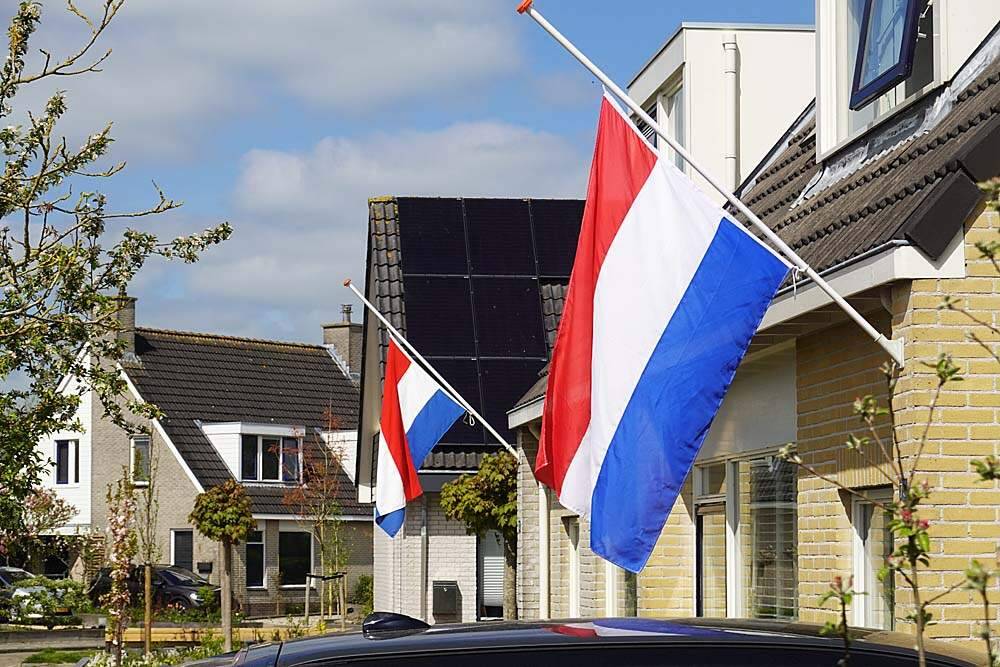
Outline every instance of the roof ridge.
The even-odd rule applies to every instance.
[[[147,327],[136,327],[136,331],[140,333],[146,333],[161,334],[179,337],[207,339],[272,345],[286,347],[305,348],[319,350],[326,350],[325,346],[317,344],[298,342],[236,336],[205,332],[198,332]]]

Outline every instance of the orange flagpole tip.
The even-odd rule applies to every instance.
[[[343,286],[345,287],[349,287],[351,285],[352,281],[350,278],[346,278],[343,282]]]
[[[516,10],[518,14],[523,14],[531,8],[533,4],[533,0],[523,0],[518,6]]]

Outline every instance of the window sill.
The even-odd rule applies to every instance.
[[[149,482],[147,481],[132,481],[132,486],[138,488],[144,488],[149,486]]]
[[[249,592],[258,593],[263,592],[267,592],[267,588],[265,584],[260,586],[247,586],[246,589]]]

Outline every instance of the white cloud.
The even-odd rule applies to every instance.
[[[83,137],[112,118],[116,122],[115,134],[128,148],[127,156],[189,157],[197,143],[233,115],[275,104],[282,94],[306,104],[360,118],[372,110],[430,97],[472,100],[487,82],[516,70],[520,64],[518,39],[512,12],[506,3],[456,2],[449,0],[301,0],[277,2],[270,0],[143,0],[127,2],[99,46],[115,50],[101,73],[55,81],[30,95],[35,102],[57,85],[69,89],[71,110],[66,131],[72,137]],[[41,29],[32,46],[50,49],[57,58],[87,38],[83,24],[54,3],[46,5]],[[101,0],[77,0],[81,8],[94,15]]]
[[[581,197],[584,191],[587,159],[576,146],[554,135],[499,122],[459,123],[437,131],[371,135],[363,139],[325,138],[305,153],[253,150],[244,157],[235,203],[240,213],[234,218],[235,237],[210,253],[197,265],[182,268],[187,295],[197,295],[196,303],[183,311],[141,312],[141,320],[160,326],[218,330],[256,336],[317,340],[320,322],[336,318],[339,304],[353,300],[340,284],[345,277],[363,280],[366,242],[368,197],[377,195],[506,196]],[[142,291],[158,298],[161,280],[147,282]]]

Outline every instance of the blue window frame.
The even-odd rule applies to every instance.
[[[849,108],[856,111],[911,75],[918,34],[919,0],[865,0]]]

